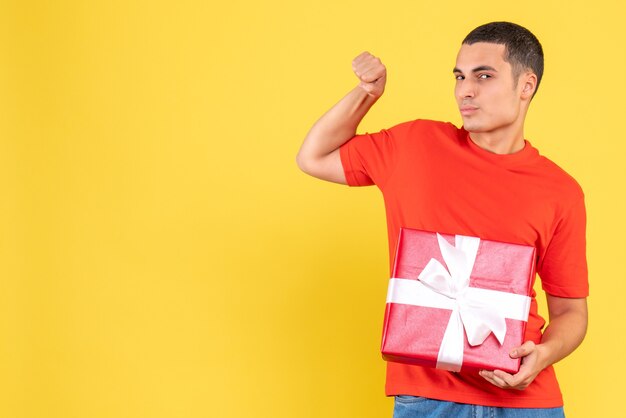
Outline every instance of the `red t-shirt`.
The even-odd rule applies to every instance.
[[[544,290],[553,296],[579,298],[588,296],[585,232],[586,218],[583,192],[574,179],[552,162],[543,156],[527,141],[522,151],[504,155],[492,153],[477,146],[470,138],[468,132],[451,124],[425,120],[414,120],[371,134],[357,135],[340,147],[340,155],[347,182],[351,186],[377,185],[382,192],[386,210],[391,274],[400,227],[480,237],[484,239],[536,246],[538,258],[536,268]],[[536,408],[563,406],[562,396],[552,367],[543,370],[527,389],[521,391],[501,389],[486,381],[475,372],[450,372],[432,368],[387,362],[386,392],[387,396],[404,394],[458,402],[494,406]],[[525,338],[539,344],[545,320],[539,315],[534,290]]]

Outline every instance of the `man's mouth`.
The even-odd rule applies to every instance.
[[[465,105],[467,106],[461,106],[460,109],[460,113],[463,115],[470,115],[474,113],[478,110],[478,107],[474,106],[469,106]]]

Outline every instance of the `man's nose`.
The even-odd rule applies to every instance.
[[[457,97],[458,95],[459,99],[471,98],[475,96],[475,85],[471,80],[465,79],[466,80],[462,80],[458,86],[457,93]]]

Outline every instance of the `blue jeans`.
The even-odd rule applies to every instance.
[[[554,408],[507,408],[483,406],[457,403],[405,395],[395,396],[393,418],[564,418],[564,412],[562,407]]]

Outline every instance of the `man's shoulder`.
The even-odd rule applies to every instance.
[[[440,121],[439,120],[423,119],[420,118],[411,120],[394,125],[391,129],[397,128],[406,129],[434,130],[438,130],[452,132],[457,133],[460,129],[450,122]]]
[[[549,158],[543,155],[539,155],[539,161],[542,173],[548,183],[554,187],[562,197],[576,200],[585,196],[582,188],[578,182],[572,175],[559,165]]]
[[[400,123],[399,123],[386,130],[395,136],[401,136],[413,139],[419,139],[421,140],[429,138],[434,139],[440,137],[452,137],[456,138],[462,135],[462,130],[450,122],[427,119],[415,119]]]

